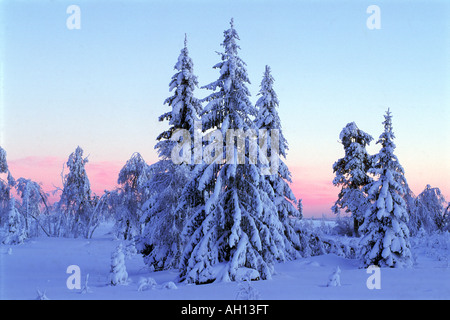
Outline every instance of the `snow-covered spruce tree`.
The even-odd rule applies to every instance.
[[[300,220],[303,219],[303,206],[302,199],[299,199],[297,205],[297,209],[299,213],[298,219]]]
[[[158,142],[155,147],[161,160],[151,166],[151,177],[148,181],[147,186],[152,194],[143,207],[145,211],[142,220],[145,225],[142,236],[137,243],[138,248],[144,256],[144,262],[156,270],[160,270],[178,267],[183,246],[181,236],[186,216],[190,214],[188,209],[176,210],[181,193],[190,178],[190,173],[193,167],[192,162],[192,147],[191,143],[195,128],[195,123],[198,119],[202,106],[200,100],[194,96],[194,90],[199,85],[193,69],[193,62],[189,55],[186,37],[183,48],[174,67],[177,72],[172,78],[169,87],[175,93],[164,102],[172,109],[158,118],[162,121],[168,120],[170,128],[162,133],[157,137]],[[177,145],[187,146],[182,151],[188,154],[180,156],[185,160],[180,162],[172,156],[173,148]],[[184,132],[187,136],[177,135]]]
[[[345,156],[333,164],[333,171],[336,175],[333,181],[333,185],[341,187],[338,198],[332,208],[335,213],[339,213],[339,210],[344,209],[346,213],[350,213],[353,219],[353,225],[354,235],[358,235],[358,229],[363,220],[366,209],[370,205],[364,192],[364,187],[373,181],[368,172],[372,166],[372,158],[366,150],[366,146],[373,140],[372,136],[359,129],[355,123],[351,122],[346,125],[341,132],[339,137],[345,152]]]
[[[9,205],[9,201],[11,197],[11,188],[15,186],[15,181],[9,171],[6,157],[7,155],[5,150],[0,146],[0,227],[6,223],[7,219]],[[2,179],[4,174],[6,179]]]
[[[111,259],[110,280],[110,284],[114,286],[119,285],[126,285],[128,282],[128,274],[126,270],[125,260],[125,256],[122,250],[123,250],[122,244],[119,244],[111,255]]]
[[[374,166],[368,172],[379,178],[366,186],[369,201],[371,202],[371,206],[366,212],[363,223],[359,230],[363,236],[361,240],[362,254],[362,262],[364,266],[375,265],[383,267],[408,267],[412,265],[412,258],[410,249],[409,232],[407,225],[408,218],[406,204],[403,198],[406,191],[403,182],[405,180],[403,167],[399,163],[398,159],[394,153],[395,145],[393,141],[395,137],[392,128],[392,118],[391,113],[388,109],[385,116],[384,127],[384,131],[377,142],[381,144],[382,147],[380,151],[374,158]]]
[[[158,142],[155,147],[158,151],[159,157],[164,160],[169,160],[173,163],[172,154],[172,149],[178,143],[182,142],[181,137],[173,138],[174,133],[182,129],[187,130],[193,138],[195,128],[195,124],[202,110],[202,106],[201,101],[194,96],[195,89],[198,85],[197,77],[194,73],[194,65],[189,53],[187,46],[187,38],[185,34],[184,46],[174,67],[177,72],[173,75],[169,86],[169,91],[175,92],[172,96],[166,99],[164,103],[172,109],[159,117],[159,121],[163,121],[168,120],[171,127],[167,130],[161,133],[157,138]]]
[[[7,155],[5,150],[0,146],[0,173],[6,173],[8,172],[8,168],[6,156]]]
[[[301,215],[298,209],[294,205],[297,201],[288,183],[292,183],[291,174],[290,170],[284,162],[282,158],[286,159],[286,155],[288,148],[288,144],[282,132],[281,122],[278,113],[279,101],[276,93],[273,87],[274,79],[272,76],[270,67],[266,65],[265,70],[258,95],[260,96],[256,103],[258,113],[254,121],[256,127],[259,131],[259,139],[266,139],[260,130],[265,130],[267,134],[273,134],[275,130],[278,140],[278,144],[273,147],[271,138],[264,141],[267,145],[267,150],[266,155],[261,154],[265,150],[260,150],[260,160],[263,156],[267,156],[268,164],[272,171],[269,170],[261,182],[261,187],[265,188],[264,183],[270,190],[268,193],[271,201],[275,204],[278,214],[278,218],[283,225],[285,238],[285,247],[290,257],[295,257],[301,249],[301,245],[298,234],[294,231],[293,224],[293,219],[301,219]],[[276,156],[277,165],[271,163],[272,156]],[[257,163],[261,165],[261,161]],[[301,201],[300,208],[302,208]]]
[[[131,157],[126,163],[119,173],[118,180],[119,187],[116,194],[112,194],[117,202],[113,206],[115,225],[114,230],[118,239],[129,240],[141,234],[141,224],[140,220],[142,216],[142,206],[151,194],[147,186],[148,181],[151,177],[149,165],[145,161],[140,154],[136,152]]]
[[[23,216],[19,212],[16,207],[15,202],[15,198],[11,197],[9,201],[6,228],[4,238],[2,241],[4,244],[13,245],[19,244],[23,243],[23,242],[26,237],[26,233],[25,222]]]
[[[153,174],[148,185],[150,189],[155,191],[147,202],[143,204],[144,214],[142,220],[144,224],[142,235],[137,242],[137,249],[143,254],[144,262],[154,270],[158,271],[178,267],[183,246],[181,234],[186,218],[189,213],[189,209],[181,210],[177,210],[178,202],[185,184],[189,182],[190,170],[189,165],[183,164],[176,165],[167,160],[161,160],[151,166]]]
[[[83,157],[83,150],[78,146],[74,152],[68,157],[67,166],[70,172],[64,178],[64,184],[60,200],[57,204],[57,209],[60,211],[62,220],[61,227],[59,231],[59,236],[70,237],[77,237],[81,236],[88,238],[91,233],[91,229],[96,227],[98,221],[91,215],[95,206],[95,198],[91,196],[90,183],[85,169],[85,165],[89,160]]]
[[[248,148],[238,147],[227,134],[257,129],[249,115],[256,116],[256,111],[249,99],[250,94],[246,84],[250,84],[244,62],[238,55],[238,36],[231,19],[231,27],[224,32],[223,53],[219,53],[222,61],[213,67],[220,70],[220,76],[218,80],[203,87],[215,91],[203,100],[208,102],[202,115],[203,131],[210,133],[209,138],[216,139],[203,150],[204,164],[198,165],[193,174],[193,180],[196,184],[196,189],[203,195],[203,201],[193,203],[192,214],[185,227],[183,233],[186,243],[180,265],[179,281],[198,284],[216,281],[231,281],[245,279],[270,279],[273,272],[273,263],[278,260],[287,260],[290,252],[286,250],[286,242],[283,225],[278,218],[277,209],[271,199],[272,195],[268,194],[270,188],[260,188],[260,183],[265,180],[261,176],[259,167],[249,161]],[[225,145],[221,138],[225,137],[234,143]],[[238,163],[239,156],[244,157],[243,161]],[[180,200],[185,205],[190,201]],[[227,161],[223,158],[226,153]]]

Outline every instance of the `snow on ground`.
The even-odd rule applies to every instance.
[[[115,240],[109,232],[108,225],[104,225],[94,233],[93,239],[41,238],[31,239],[22,245],[16,246],[0,245],[0,299],[34,299],[38,296],[37,291],[44,292],[49,299],[176,299],[221,299],[234,300],[239,290],[239,283],[215,283],[203,285],[185,285],[176,283],[176,288],[167,284],[176,279],[177,271],[149,272],[138,253],[126,258],[126,266],[130,282],[125,286],[109,286],[109,275],[111,260],[111,254],[121,241]],[[449,251],[441,252],[439,258],[428,250],[415,250],[416,262],[412,269],[380,269],[381,289],[367,289],[366,280],[373,274],[359,268],[359,261],[343,258],[332,254],[300,259],[276,265],[276,273],[271,280],[251,282],[251,286],[259,293],[259,298],[264,300],[279,299],[287,300],[294,299],[450,299],[450,280]],[[81,283],[83,287],[85,276],[89,274],[88,285],[90,292],[82,294],[80,289],[68,289],[66,281],[72,275],[66,272],[69,265],[79,265],[81,272]],[[326,287],[329,277],[338,265],[341,271],[340,276],[341,287]],[[146,290],[138,291],[140,279],[152,277],[158,285]]]

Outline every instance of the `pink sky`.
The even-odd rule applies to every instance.
[[[57,187],[62,188],[61,172],[63,168],[63,163],[65,169],[64,173],[67,174],[66,159],[55,157],[28,157],[9,161],[8,162],[9,169],[14,178],[24,177],[42,184],[44,190],[49,193],[49,198],[51,202],[58,200],[59,194],[54,196],[50,193]],[[86,165],[86,171],[91,185],[91,189],[95,194],[100,195],[106,190],[112,190],[117,184],[118,173],[124,164],[118,161],[102,161],[100,162],[88,162]]]
[[[330,209],[336,199],[339,188],[332,185],[333,174],[331,169],[326,172],[317,168],[304,166],[289,165],[292,175],[292,182],[291,187],[297,199],[303,199],[304,216],[309,217],[320,217],[324,214],[331,217],[334,216]],[[14,178],[24,177],[42,184],[44,190],[49,193],[57,187],[62,188],[61,172],[63,167],[67,160],[56,157],[37,157],[36,156],[7,161],[10,171]],[[117,181],[118,173],[125,163],[121,161],[94,161],[86,163],[86,169],[90,182],[92,191],[98,195],[102,195],[105,190],[113,190],[117,185]],[[440,187],[446,197],[449,193],[445,186],[441,186],[433,184],[434,181],[433,176],[427,178],[428,183],[422,175],[411,175],[411,179],[408,180],[413,191],[417,195],[424,189],[427,183],[435,187]],[[50,202],[58,201],[59,193],[54,196],[50,195]],[[67,168],[65,168],[65,174],[67,174]]]
[[[336,199],[339,189],[333,186],[331,182],[333,178],[332,173],[321,172],[311,167],[289,166],[292,174],[292,183],[291,188],[298,199],[302,199],[303,207],[305,216],[311,216],[320,217],[323,213],[331,216],[330,209]]]
[[[321,177],[317,175],[317,171],[306,168],[296,167],[292,167],[293,182],[291,187],[297,198],[303,199],[304,211],[305,216],[319,216],[323,213],[329,214],[329,210],[335,199],[338,190],[330,182],[332,178],[325,176]],[[36,157],[34,156],[8,161],[8,165],[11,172],[15,178],[24,177],[38,182],[42,184],[44,190],[50,194],[50,202],[58,201],[59,193],[54,196],[50,193],[58,187],[62,188],[61,172],[67,160],[56,157]],[[125,163],[118,161],[100,161],[96,162],[87,162],[86,169],[90,182],[92,191],[99,196],[106,190],[113,190],[117,185],[117,178],[120,170]],[[65,174],[67,174],[67,169],[65,166]]]

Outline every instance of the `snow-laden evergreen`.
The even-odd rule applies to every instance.
[[[5,150],[0,146],[0,227],[6,223],[8,212],[9,201],[11,197],[11,189],[15,186],[15,181],[10,172],[8,167],[7,160],[7,154]],[[3,177],[1,176],[5,176],[5,180]]]
[[[59,236],[70,237],[77,237],[81,236],[88,238],[92,236],[92,233],[98,224],[98,219],[93,214],[96,202],[96,198],[91,195],[90,183],[85,169],[85,165],[89,160],[83,157],[83,150],[78,146],[74,152],[68,157],[67,166],[70,172],[64,178],[64,185],[60,200],[57,204],[57,209],[61,215],[61,224],[57,231]]]
[[[359,230],[363,236],[361,240],[362,260],[363,266],[376,265],[383,267],[408,267],[412,265],[412,257],[410,247],[409,234],[409,230],[407,226],[408,216],[405,202],[403,198],[406,191],[403,182],[405,180],[403,167],[400,164],[397,157],[394,153],[395,147],[393,140],[395,138],[392,126],[392,118],[391,113],[388,109],[385,116],[384,127],[384,131],[377,142],[382,146],[380,151],[374,158],[374,166],[368,172],[374,175],[377,179],[366,186],[369,201],[371,202],[371,206],[366,212],[363,223]]]
[[[214,69],[219,69],[220,74],[219,79],[201,88],[215,91],[202,100],[208,102],[203,111],[202,117],[203,131],[213,128],[221,129],[224,137],[227,129],[240,129],[244,130],[251,127],[250,115],[256,116],[256,109],[251,102],[249,98],[251,95],[247,87],[250,82],[246,68],[246,63],[239,57],[238,52],[240,46],[236,43],[239,38],[238,34],[234,27],[234,23],[232,18],[230,23],[231,27],[224,32],[224,40],[222,44],[225,52],[219,53],[222,61],[213,66]]]
[[[332,274],[330,274],[327,284],[327,287],[332,287],[341,286],[340,276],[341,272],[341,270],[338,265],[336,267]]]
[[[287,250],[283,224],[278,218],[276,205],[272,201],[274,194],[268,186],[260,187],[266,180],[261,174],[258,166],[249,161],[248,152],[244,152],[234,144],[225,146],[221,140],[215,142],[218,150],[214,155],[212,161],[197,166],[193,173],[193,178],[184,190],[198,190],[203,200],[193,197],[184,191],[180,204],[190,206],[192,213],[182,233],[187,242],[181,260],[179,280],[189,283],[206,283],[216,281],[230,281],[237,280],[244,274],[252,279],[271,279],[274,261],[285,261],[291,253]],[[256,110],[249,100],[250,93],[246,85],[250,83],[244,63],[238,55],[238,35],[231,19],[230,28],[224,32],[223,53],[219,53],[222,61],[214,66],[220,73],[219,79],[203,87],[215,91],[204,99],[207,103],[202,116],[203,132],[219,131],[222,138],[231,132],[257,130],[250,116],[256,116]],[[238,163],[238,155],[245,157],[244,163]],[[225,162],[225,154],[233,156]]]
[[[110,281],[110,284],[114,286],[119,285],[126,285],[128,282],[128,274],[126,270],[125,260],[125,256],[122,250],[123,250],[122,243],[120,243],[115,250],[111,255]]]
[[[8,167],[6,157],[7,155],[5,150],[0,146],[0,173],[4,173],[8,172]]]
[[[171,127],[167,130],[161,133],[157,138],[158,142],[155,147],[161,159],[166,160],[174,160],[171,155],[173,147],[178,142],[182,142],[180,138],[174,141],[172,138],[175,132],[182,129],[187,130],[193,138],[195,126],[195,122],[199,120],[198,117],[202,109],[201,101],[195,97],[194,92],[196,87],[198,87],[198,81],[197,77],[194,73],[194,65],[189,53],[187,46],[187,37],[185,36],[184,46],[174,67],[177,72],[173,75],[169,86],[169,90],[174,93],[171,97],[167,98],[164,103],[168,105],[171,109],[159,117],[159,121],[163,121],[168,120]]]
[[[277,145],[272,145],[272,137],[264,141],[267,145],[267,150],[266,154],[268,159],[269,167],[277,168],[276,171],[264,176],[265,180],[260,183],[262,188],[268,187],[271,202],[275,204],[278,214],[278,218],[283,225],[285,238],[285,247],[290,259],[298,256],[298,251],[302,248],[299,239],[299,235],[295,233],[293,226],[293,219],[301,219],[300,211],[294,206],[297,201],[288,183],[292,183],[291,172],[280,156],[286,159],[286,155],[288,148],[288,144],[282,132],[281,122],[278,113],[279,101],[276,93],[273,87],[274,81],[270,67],[266,65],[265,70],[258,95],[260,96],[256,104],[258,112],[257,116],[254,121],[256,127],[260,133],[259,139],[266,139],[261,134],[261,130],[266,130],[267,134],[276,133],[278,140]],[[277,157],[275,166],[271,161],[273,156]],[[260,159],[265,156],[263,150],[260,150]],[[261,161],[257,163],[261,166]],[[263,185],[267,183],[267,186]]]
[[[16,207],[15,198],[12,197],[9,201],[7,218],[6,229],[4,232],[4,237],[2,241],[3,244],[15,245],[23,243],[26,237],[26,230],[25,221],[22,215],[21,215]]]
[[[150,195],[150,191],[147,185],[148,181],[151,177],[151,171],[149,166],[140,154],[136,152],[131,157],[126,163],[119,173],[118,180],[119,187],[116,201],[118,202],[114,205],[114,215],[116,223],[115,227],[115,231],[117,238],[126,240],[133,239],[141,233],[141,228],[142,206]]]
[[[298,199],[297,204],[297,209],[299,213],[298,219],[303,219],[303,206],[302,199]]]
[[[277,108],[279,108],[279,101],[276,93],[273,87],[274,83],[274,79],[272,75],[270,66],[266,65],[264,74],[260,86],[260,90],[258,94],[260,96],[256,103],[257,111],[257,115],[254,121],[257,128],[269,130],[273,129],[278,131],[278,135],[279,139],[277,152],[285,158],[288,149],[288,144],[282,132],[281,122],[278,113]],[[270,145],[271,140],[269,138],[267,142],[269,145],[268,150],[269,154],[271,150]]]
[[[182,151],[192,155],[192,143],[195,127],[195,123],[198,119],[201,108],[200,100],[194,96],[194,90],[198,85],[198,81],[194,73],[192,59],[188,56],[187,41],[185,37],[185,42],[174,68],[178,72],[173,76],[169,86],[171,91],[175,94],[164,102],[172,109],[158,118],[161,121],[168,120],[171,127],[158,136],[156,148],[161,159],[150,167],[151,176],[147,183],[147,188],[151,191],[151,196],[143,205],[144,214],[141,220],[145,226],[142,234],[137,244],[138,248],[144,256],[145,263],[156,270],[160,270],[178,267],[183,246],[181,234],[186,218],[189,214],[189,209],[176,210],[183,189],[190,179],[190,173],[193,167],[190,159],[180,163],[173,158],[172,151],[175,145],[181,144],[187,147]],[[174,138],[174,134],[180,130],[185,130],[189,137],[188,141],[184,141],[182,136]]]
[[[373,139],[372,136],[359,129],[355,123],[351,122],[346,125],[342,130],[339,137],[345,152],[345,156],[333,164],[333,171],[336,175],[333,181],[333,185],[341,187],[338,197],[332,209],[337,214],[342,208],[353,217],[354,235],[357,231],[363,220],[366,209],[370,205],[364,192],[364,187],[370,183],[372,179],[368,172],[372,166],[372,158],[368,153],[366,148]]]
[[[150,190],[157,190],[143,205],[144,214],[141,220],[145,226],[142,235],[138,240],[137,247],[144,257],[144,262],[154,270],[162,270],[178,267],[183,246],[181,234],[186,218],[189,213],[189,209],[177,210],[177,206],[184,186],[189,181],[190,171],[190,166],[185,164],[175,165],[169,160],[161,160],[151,166],[152,173],[152,177],[149,181],[148,186]]]

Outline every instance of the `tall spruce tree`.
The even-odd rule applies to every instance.
[[[200,100],[194,96],[194,90],[199,85],[193,69],[193,62],[189,55],[186,36],[183,47],[174,68],[177,72],[172,78],[169,87],[175,94],[164,101],[172,109],[158,118],[162,121],[168,120],[171,127],[157,137],[158,142],[155,147],[161,159],[150,167],[151,177],[148,181],[147,186],[152,194],[143,207],[144,213],[142,220],[145,225],[142,236],[139,240],[137,246],[144,256],[144,262],[156,270],[160,270],[178,267],[183,246],[181,234],[189,210],[176,210],[181,192],[189,180],[192,167],[191,163],[192,147],[191,142],[202,106]],[[174,147],[181,144],[187,147],[181,151],[189,153],[184,162],[175,161],[174,157],[180,156],[172,154]],[[180,136],[176,134],[183,131],[189,134]]]
[[[193,178],[185,190],[198,190],[204,201],[191,201],[188,194],[184,194],[181,204],[191,204],[193,213],[186,225],[183,232],[186,243],[181,261],[179,280],[189,283],[206,283],[216,281],[231,281],[246,278],[255,280],[270,278],[273,272],[273,261],[286,259],[286,252],[283,226],[277,215],[277,209],[271,198],[268,188],[260,188],[262,177],[258,166],[250,161],[248,154],[248,146],[237,146],[229,135],[239,132],[247,132],[256,128],[249,116],[256,116],[256,109],[249,100],[250,93],[246,85],[250,83],[244,63],[238,54],[239,47],[237,43],[239,37],[231,19],[230,28],[224,32],[223,53],[219,53],[222,61],[213,67],[220,70],[219,79],[203,87],[215,91],[204,99],[207,103],[202,116],[203,132],[214,132],[208,137],[216,139],[211,143],[215,146],[214,155],[210,154],[209,160],[195,168]],[[210,149],[208,145],[203,151],[203,159]],[[223,137],[233,143],[224,144]],[[239,157],[244,158],[242,162],[238,161]]]
[[[380,151],[375,157],[374,166],[368,171],[379,179],[371,182],[366,188],[371,206],[366,212],[363,224],[361,225],[360,230],[363,236],[361,240],[362,252],[362,261],[364,266],[374,265],[378,265],[382,267],[407,267],[412,265],[409,237],[409,231],[407,225],[408,217],[406,204],[403,198],[406,191],[404,185],[405,180],[403,167],[400,164],[397,157],[394,153],[395,146],[393,139],[395,138],[392,126],[392,118],[391,113],[388,109],[385,116],[384,127],[384,131],[377,142],[382,146]]]
[[[256,103],[258,114],[254,121],[257,129],[259,129],[259,139],[266,139],[261,130],[265,130],[266,134],[276,134],[278,141],[278,145],[272,146],[272,137],[263,142],[267,144],[267,158],[272,160],[272,154],[275,150],[274,147],[278,149],[274,155],[278,157],[276,165],[269,163],[269,167],[278,169],[265,176],[265,180],[261,184],[267,183],[270,190],[271,200],[275,205],[277,209],[279,219],[283,225],[285,237],[285,245],[290,257],[297,257],[301,246],[298,234],[294,231],[293,224],[293,219],[301,219],[301,214],[295,206],[297,201],[288,183],[292,183],[291,172],[280,156],[285,159],[288,148],[288,144],[282,132],[281,122],[278,113],[279,101],[276,93],[273,87],[274,81],[270,67],[266,65],[265,70],[258,95],[260,96]],[[260,157],[266,156],[261,154]],[[258,151],[263,152],[263,150]]]
[[[339,213],[339,209],[344,209],[346,213],[350,213],[353,218],[353,226],[354,234],[357,235],[359,227],[363,221],[365,212],[369,204],[367,197],[364,191],[364,187],[373,181],[368,172],[372,166],[372,158],[365,149],[373,139],[372,136],[359,129],[355,123],[351,122],[346,125],[341,132],[339,137],[344,148],[345,156],[333,164],[333,171],[336,175],[333,181],[333,185],[341,187],[338,197],[332,209],[335,213]]]

